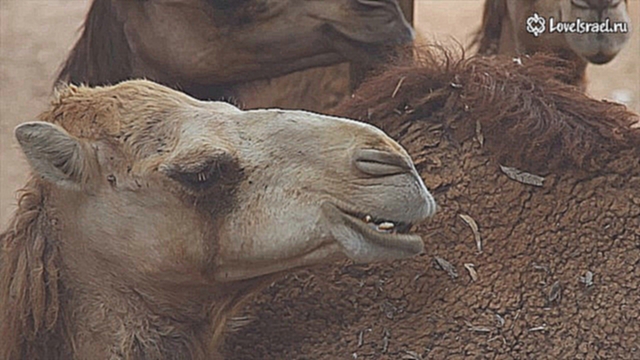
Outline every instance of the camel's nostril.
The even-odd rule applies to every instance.
[[[413,170],[413,166],[410,159],[408,157],[401,154],[373,149],[360,149],[355,151],[354,158],[356,168],[361,171],[367,174],[377,176],[387,176],[409,172]]]

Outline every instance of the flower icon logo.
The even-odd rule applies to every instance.
[[[534,13],[534,15],[527,18],[526,25],[526,31],[532,34],[536,37],[545,32],[545,28],[546,22],[545,18],[541,16],[537,13]]]

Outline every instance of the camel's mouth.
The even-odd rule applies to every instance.
[[[368,214],[364,215],[361,213],[354,214],[346,212],[344,214],[354,221],[355,219],[358,224],[363,222],[371,229],[379,233],[388,234],[408,234],[413,224],[396,221],[387,219],[383,219],[375,218]]]
[[[395,51],[395,47],[402,44],[410,43],[413,39],[412,33],[405,38],[397,39],[390,41],[366,41],[345,34],[328,25],[325,29],[325,34],[330,41],[330,46],[339,54],[349,61],[363,63],[372,63],[385,61],[389,55]]]
[[[332,222],[331,227],[333,236],[344,248],[347,256],[357,261],[366,261],[404,258],[421,253],[425,247],[421,237],[417,235],[411,235],[410,232],[414,224],[409,222],[404,222],[388,218],[380,217],[362,212],[344,210],[326,202],[323,206],[323,211]]]

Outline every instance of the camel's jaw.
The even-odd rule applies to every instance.
[[[228,259],[220,263],[216,271],[216,280],[224,282],[248,279],[271,274],[275,274],[297,268],[313,266],[346,257],[357,262],[367,262],[393,260],[407,258],[421,253],[425,248],[421,236],[408,234],[414,223],[424,219],[422,215],[410,222],[404,222],[389,220],[385,217],[377,217],[372,209],[372,215],[365,215],[357,211],[344,210],[328,201],[321,204],[319,222],[308,227],[310,231],[307,235],[312,241],[310,247],[300,247],[281,257],[265,257],[253,259]],[[301,239],[295,236],[296,241]],[[432,216],[431,212],[426,216]]]
[[[332,235],[342,246],[346,255],[353,260],[363,262],[404,258],[420,254],[424,249],[424,243],[420,236],[407,234],[413,224],[400,222],[371,215],[343,210],[330,203],[324,203],[321,208],[329,223],[329,227]]]
[[[342,32],[331,26],[325,27],[325,34],[330,41],[331,46],[339,55],[352,62],[361,63],[373,63],[385,61],[389,55],[393,55],[397,46],[401,45],[410,44],[416,38],[412,28],[408,27],[407,33],[397,38],[390,39],[387,41],[377,41],[361,39]]]
[[[407,234],[412,227],[412,223],[389,220],[373,215],[364,215],[356,211],[346,211],[326,200],[321,206],[319,222],[309,227],[312,231],[307,235],[314,240],[312,246],[300,248],[283,257],[242,260],[233,259],[222,262],[216,270],[216,280],[222,282],[243,280],[271,274],[275,274],[297,268],[313,266],[346,257],[357,262],[381,261],[407,258],[421,253],[424,248],[424,244],[420,236]]]

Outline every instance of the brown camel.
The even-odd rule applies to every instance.
[[[82,34],[65,63],[58,80],[78,84],[100,85],[113,84],[126,79],[143,77],[179,89],[200,99],[231,99],[247,108],[274,106],[285,108],[299,108],[318,111],[330,108],[350,92],[350,71],[348,62],[359,68],[366,69],[385,57],[390,47],[412,41],[413,31],[404,18],[396,0],[269,0],[170,0],[94,0],[87,16]]]
[[[585,71],[588,64],[604,64],[612,60],[623,47],[631,35],[631,24],[627,9],[627,0],[485,0],[484,12],[481,26],[473,43],[478,46],[478,53],[484,55],[505,54],[512,57],[539,52],[551,53],[569,60],[571,65],[569,74],[561,74],[561,78],[568,83],[579,86],[584,90],[586,86]],[[573,33],[549,32],[551,17],[557,22],[572,22],[578,19],[584,22],[601,22],[608,18],[610,23],[621,22],[627,25],[626,32],[600,33]],[[527,20],[536,13],[544,18],[546,31],[537,37],[527,31]],[[538,26],[537,21],[530,25]]]
[[[236,359],[408,359],[640,359],[640,189],[640,128],[629,127],[638,117],[620,105],[591,99],[574,87],[556,81],[555,60],[541,54],[522,59],[522,65],[496,58],[444,59],[435,52],[425,54],[420,62],[396,67],[364,84],[338,113],[378,125],[407,149],[439,204],[439,213],[417,231],[428,236],[425,256],[388,265],[355,265],[351,263],[295,273],[262,292],[244,312],[253,321],[226,339],[225,351]]]
[[[227,103],[198,101],[179,92],[145,80],[135,80],[110,87],[94,88],[70,86],[59,91],[51,107],[37,120],[16,127],[16,137],[35,173],[19,199],[19,208],[8,229],[0,237],[0,358],[7,360],[108,359],[219,359],[215,352],[228,316],[249,296],[289,270],[343,258],[364,262],[410,257],[424,250],[421,238],[408,232],[413,224],[433,214],[436,206],[405,150],[375,127],[353,121],[298,111],[270,110],[242,111]]]

